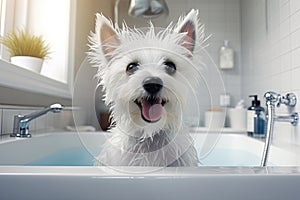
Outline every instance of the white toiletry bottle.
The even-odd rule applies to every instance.
[[[219,67],[222,69],[232,69],[234,66],[234,51],[229,46],[229,42],[228,40],[224,40],[224,45],[220,48],[219,53],[220,58],[219,59]]]

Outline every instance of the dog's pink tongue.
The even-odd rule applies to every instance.
[[[162,109],[161,100],[158,99],[153,102],[145,101],[147,100],[142,101],[142,114],[145,119],[152,122],[157,121],[159,120],[162,114]]]

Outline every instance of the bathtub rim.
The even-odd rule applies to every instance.
[[[63,176],[80,176],[96,178],[152,178],[188,178],[192,177],[215,176],[300,176],[300,166],[286,167],[281,166],[277,167],[206,167],[168,167],[164,168],[152,167],[116,167],[113,170],[111,167],[101,166],[12,166],[9,165],[5,166],[0,166],[0,176]],[[150,173],[143,173],[145,169],[150,169],[153,171]]]

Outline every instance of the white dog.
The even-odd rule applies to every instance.
[[[114,27],[112,23],[101,14],[97,14],[95,33],[91,33],[89,39],[90,43],[89,60],[94,66],[98,67],[99,84],[104,87],[104,102],[110,107],[112,120],[112,137],[107,140],[100,154],[96,159],[95,164],[119,166],[198,166],[198,160],[197,153],[193,145],[193,141],[183,121],[183,113],[190,90],[196,90],[201,59],[199,52],[205,39],[204,28],[199,22],[197,10],[191,10],[187,17],[181,17],[176,25],[171,24],[165,29],[155,29],[152,24],[147,29],[129,29],[125,23],[122,28]]]

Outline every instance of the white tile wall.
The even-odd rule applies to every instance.
[[[53,114],[54,113],[49,113],[36,119],[35,119],[30,122],[30,129],[31,133],[40,132],[59,130],[63,130],[67,125],[73,125],[72,114],[72,112],[68,111],[62,111],[64,112]],[[7,106],[9,105],[1,106],[0,104],[0,132],[1,134],[5,134],[12,133],[13,129],[13,124],[14,116],[19,114],[24,115],[32,113],[44,108],[40,107],[25,107]]]
[[[2,133],[2,109],[0,107],[0,136]]]
[[[15,115],[23,114],[21,110],[9,109],[5,108],[4,110],[3,108],[3,112],[2,127],[2,134],[12,133],[13,129],[13,120]]]
[[[290,7],[291,11],[292,14],[298,11],[299,9],[300,11],[300,1],[298,0],[287,0],[286,2],[290,3]]]
[[[249,94],[256,93],[262,98],[265,91],[273,90],[280,93],[284,93],[294,91],[300,99],[300,0],[275,0],[269,1],[268,9],[269,13],[268,22],[265,19],[264,9],[256,9],[260,7],[264,8],[264,1],[258,0],[241,0],[242,26],[242,66],[243,70],[242,75],[242,95],[246,100]],[[300,130],[299,126],[295,128],[286,123],[276,123],[274,135],[274,141],[277,143],[293,143],[300,144]],[[288,113],[287,109],[283,107],[276,110],[279,113]],[[300,112],[300,103],[294,110]],[[265,27],[266,22],[269,26],[268,32]]]

